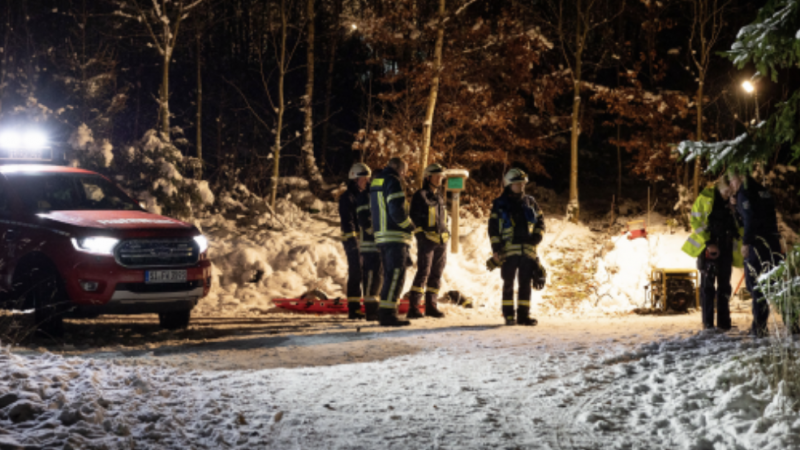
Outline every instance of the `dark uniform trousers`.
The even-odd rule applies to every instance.
[[[362,274],[364,303],[374,302],[378,302],[378,297],[381,291],[383,276],[383,265],[380,251],[366,252],[362,253]]]
[[[533,275],[536,267],[536,263],[531,257],[524,255],[513,255],[507,256],[501,268],[501,276],[503,280],[503,297],[502,308],[503,316],[507,318],[515,316],[514,301],[514,285],[515,279],[518,279],[518,305],[522,316],[526,317],[530,307]]]
[[[407,263],[409,260],[409,248],[407,244],[403,243],[390,243],[386,244],[378,244],[383,260],[383,283],[381,291],[381,300],[379,306],[382,309],[392,309],[396,311],[399,297],[402,293],[404,287]]]
[[[360,303],[362,294],[362,281],[363,277],[362,262],[362,256],[354,239],[345,243],[345,251],[348,263],[348,276],[346,290],[346,294],[348,299],[348,303]]]
[[[758,277],[782,262],[783,258],[780,242],[777,236],[772,236],[765,238],[761,236],[756,236],[754,244],[750,248],[748,256],[745,262],[745,280],[748,290],[751,294],[752,298],[753,323],[752,325],[754,330],[766,332],[769,315],[769,304],[763,293],[758,288]]]
[[[435,302],[438,296],[441,285],[441,278],[446,265],[447,255],[447,243],[435,243],[423,235],[417,238],[418,248],[417,264],[418,268],[414,279],[409,300],[411,305],[415,305],[419,304],[419,300],[424,292],[426,303]]]
[[[716,307],[716,326],[723,329],[730,329],[731,325],[730,307],[729,303],[732,291],[731,278],[733,259],[733,242],[731,237],[720,238],[719,249],[719,256],[714,260],[707,259],[704,252],[699,258],[698,267],[701,271],[701,304],[703,324],[710,327],[715,325],[715,305]]]

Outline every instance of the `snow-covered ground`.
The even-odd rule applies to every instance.
[[[439,328],[290,337],[279,343],[253,345],[240,357],[248,359],[248,370],[214,370],[202,362],[233,353],[231,343],[220,343],[216,353],[187,349],[176,355],[158,357],[151,353],[130,360],[118,355],[64,357],[47,353],[22,355],[0,349],[0,448],[69,448],[92,449],[143,448],[338,448],[347,449],[404,448],[781,449],[800,448],[800,418],[781,388],[772,388],[762,370],[771,350],[768,340],[753,341],[743,335],[686,331],[688,318],[629,317],[574,320],[556,317],[536,328],[504,327],[489,323]],[[325,355],[338,352],[342,355],[290,369],[275,365],[305,351]],[[387,357],[361,358],[364,353],[385,349]],[[747,316],[736,317],[741,329]]]
[[[763,371],[772,351],[768,340],[753,341],[737,330],[725,335],[699,331],[699,314],[661,317],[629,315],[630,310],[644,305],[644,289],[652,268],[692,268],[695,262],[679,251],[687,235],[652,226],[649,240],[593,233],[586,227],[551,218],[540,253],[551,275],[547,289],[534,293],[534,313],[542,323],[534,328],[500,326],[500,274],[485,270],[490,251],[484,222],[475,218],[462,221],[460,254],[449,254],[443,290],[457,289],[476,301],[475,310],[443,305],[449,316],[443,320],[424,319],[405,330],[387,330],[370,323],[275,313],[271,300],[319,288],[340,297],[346,280],[346,265],[335,218],[329,215],[310,215],[284,200],[277,210],[287,230],[273,231],[214,216],[199,223],[211,239],[215,287],[194,313],[200,324],[185,332],[163,332],[148,342],[149,327],[126,333],[139,336],[115,345],[98,335],[60,355],[39,351],[18,352],[0,348],[0,449],[37,448],[113,449],[122,448],[441,448],[800,449],[800,419],[783,386],[771,385]],[[201,331],[224,316],[238,322],[223,334]],[[738,310],[734,321],[741,331],[747,329],[749,317]],[[259,282],[250,282],[258,270],[264,274]]]

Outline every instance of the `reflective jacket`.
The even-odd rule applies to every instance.
[[[372,220],[370,208],[370,194],[368,190],[363,192],[360,192],[357,198],[357,215],[360,228],[360,249],[361,253],[369,253],[378,252],[377,246],[375,240],[374,230],[372,224]]]
[[[737,210],[741,216],[744,226],[743,241],[744,245],[754,245],[758,237],[765,239],[772,237],[779,237],[775,202],[769,190],[748,176],[746,181],[737,194]]]
[[[545,224],[542,212],[533,196],[514,194],[508,186],[501,196],[493,202],[488,228],[493,252],[508,256],[525,254],[531,257],[536,258],[536,247],[542,240],[545,229]]]
[[[693,232],[683,245],[682,250],[690,256],[699,257],[710,243],[719,245],[725,235],[733,237],[733,266],[743,268],[743,259],[741,255],[741,242],[739,238],[741,233],[734,214],[727,206],[717,189],[709,186],[700,193],[691,210],[690,222]]]
[[[405,197],[403,186],[398,173],[391,167],[387,167],[376,175],[371,184],[370,193],[370,205],[373,227],[375,231],[375,240],[377,244],[403,243],[410,244],[412,240],[412,234],[414,230],[414,225],[408,214],[409,207]]]
[[[447,243],[450,236],[447,225],[447,213],[446,202],[444,198],[440,193],[441,189],[435,189],[427,179],[422,186],[424,187],[415,193],[412,199],[410,211],[410,215],[413,221],[417,226],[415,232],[419,236],[423,236],[433,242],[441,244]]]
[[[351,181],[346,191],[341,196],[339,200],[339,213],[341,221],[341,228],[342,234],[341,238],[342,242],[346,243],[352,239],[358,242],[360,228],[357,216],[357,198],[360,192],[355,181]]]

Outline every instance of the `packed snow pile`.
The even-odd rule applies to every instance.
[[[344,297],[347,277],[347,263],[341,240],[335,204],[317,204],[319,213],[310,214],[307,206],[298,206],[295,199],[280,199],[276,207],[281,226],[277,231],[261,225],[274,223],[272,215],[267,212],[244,223],[245,217],[216,215],[198,222],[210,238],[214,283],[212,291],[195,310],[195,315],[243,315],[262,314],[273,308],[273,298],[295,298],[312,289],[321,289],[332,297]],[[547,218],[547,232],[538,250],[549,273],[548,284],[544,291],[533,291],[532,302],[535,314],[596,314],[625,313],[643,305],[645,288],[652,268],[694,268],[694,261],[680,251],[687,233],[653,234],[647,239],[628,240],[625,236],[607,237],[584,226],[553,218]],[[475,311],[447,308],[452,314],[499,314],[502,297],[502,282],[499,269],[489,273],[485,264],[491,253],[486,221],[468,216],[460,222],[460,250],[458,254],[449,253],[441,292],[456,290],[471,299],[476,306]],[[404,292],[410,290],[416,267],[407,270]],[[416,261],[416,245],[411,246],[412,259]],[[613,249],[606,252],[600,250],[613,244]]]
[[[646,238],[628,239],[628,234],[611,238],[609,246],[614,246],[599,263],[595,278],[599,283],[597,295],[597,305],[607,310],[623,311],[645,306],[645,288],[649,283],[652,270],[657,268],[664,269],[694,269],[696,265],[695,260],[680,250],[688,236],[687,232],[674,234],[655,234]]]

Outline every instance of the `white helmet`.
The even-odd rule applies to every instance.
[[[432,175],[436,174],[440,174],[444,173],[444,167],[437,163],[433,163],[435,164],[431,164],[425,168],[423,175],[424,179]]]
[[[351,168],[349,172],[349,179],[353,180],[357,179],[361,177],[371,177],[371,171],[369,167],[365,164],[361,163],[355,163]]]
[[[505,174],[504,179],[504,186],[508,186],[514,183],[520,183],[518,182],[527,183],[528,181],[528,177],[526,173],[520,169],[516,168],[512,168]]]

